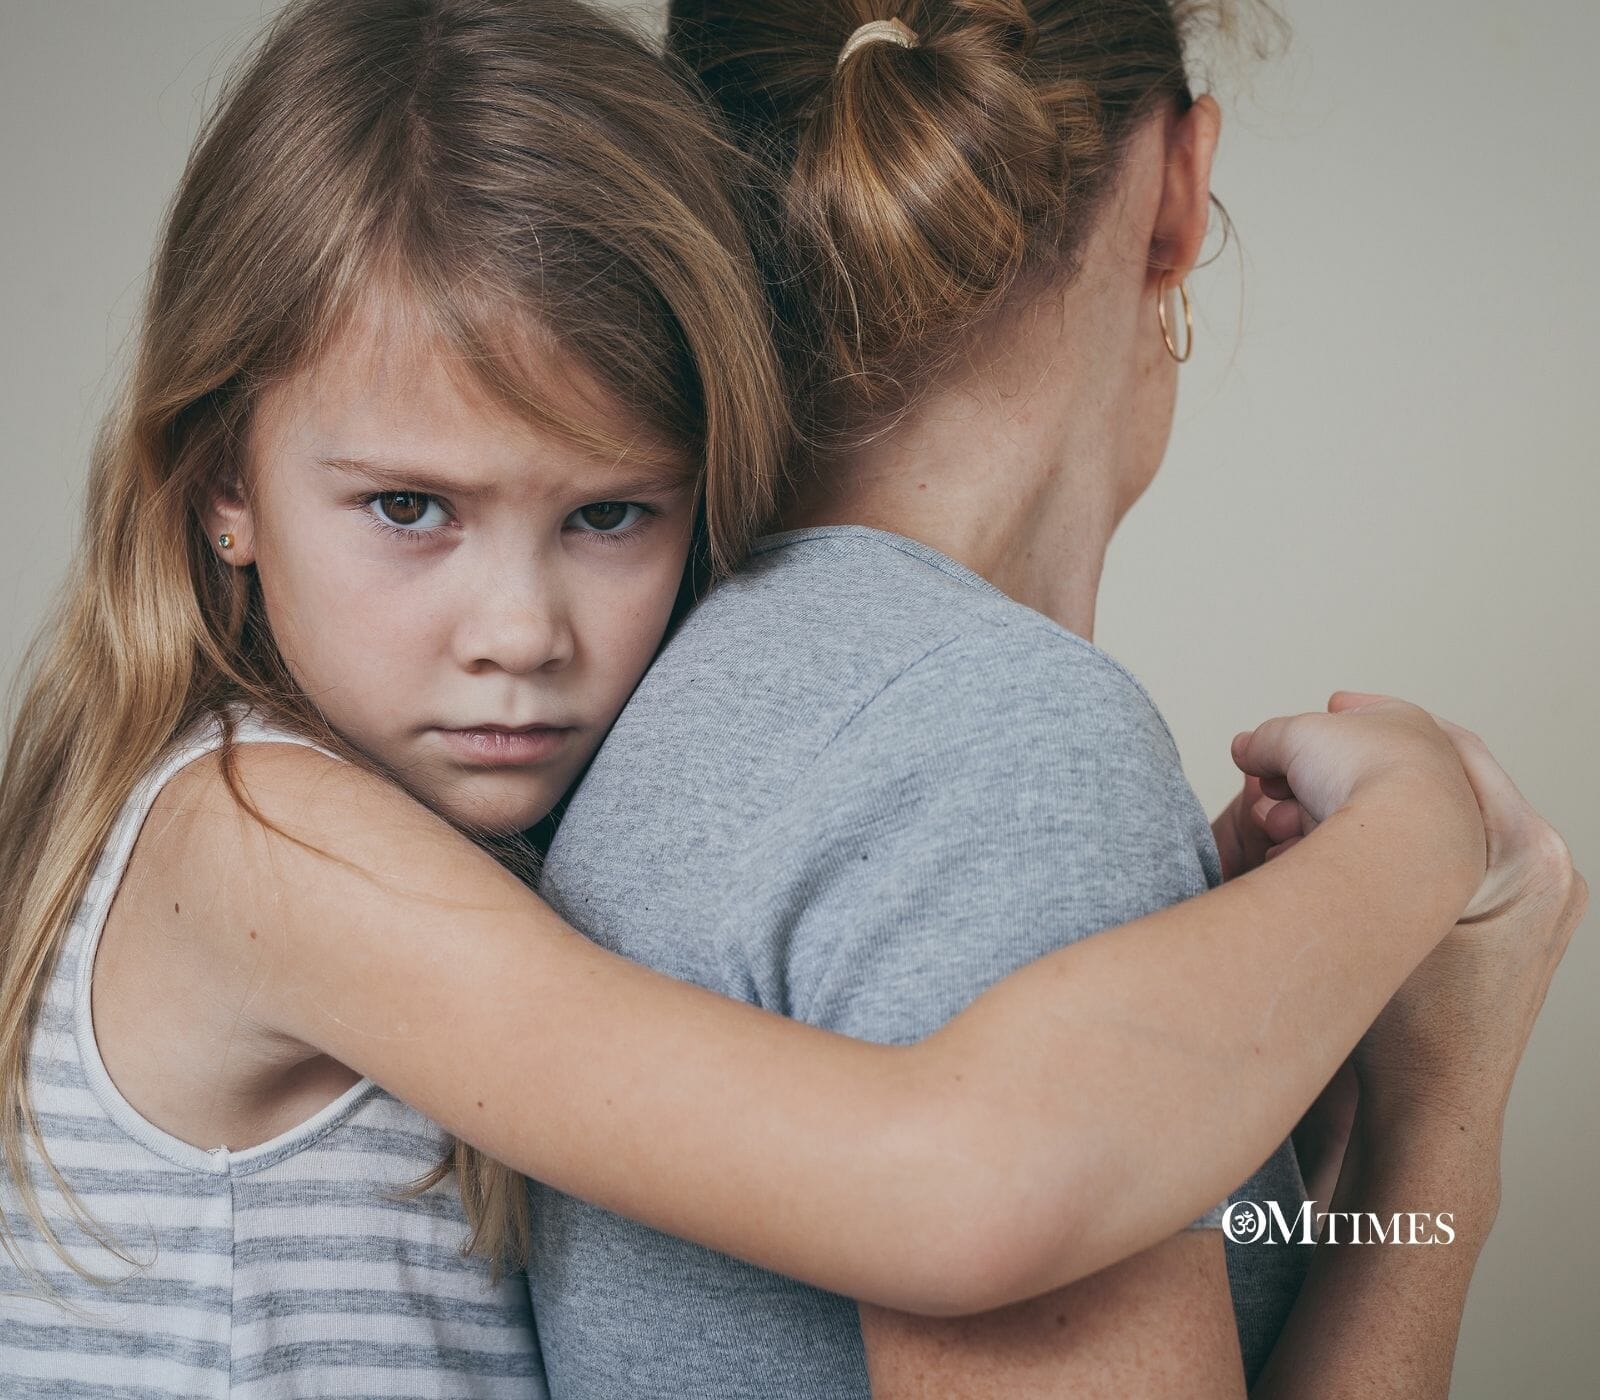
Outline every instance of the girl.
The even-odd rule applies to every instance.
[[[704,1242],[894,1306],[967,1311],[1053,1287],[1173,1231],[1261,1160],[1402,979],[1463,911],[1485,873],[1478,805],[1447,738],[1408,705],[1267,723],[1238,748],[1249,771],[1287,779],[1319,829],[1295,853],[1235,885],[1027,970],[922,1045],[891,1049],[834,1038],[630,966],[569,931],[507,867],[588,761],[661,637],[687,563],[731,564],[765,510],[785,447],[779,378],[729,184],[732,153],[644,50],[575,5],[483,0],[307,0],[289,8],[227,92],[186,173],[162,244],[133,383],[95,458],[82,571],[18,714],[0,797],[0,995],[9,1271],[0,1346],[13,1393],[528,1394],[540,1381],[521,1285],[494,1272],[523,1247],[521,1170]],[[1069,1087],[1017,1063],[1024,1042],[1053,1057],[1106,1053],[1122,989],[1168,979],[1164,1021],[1204,1055],[1143,1066],[1183,1105],[1239,1084],[1238,1116],[1117,1114],[1114,1078]],[[1220,967],[1216,954],[1293,920],[1325,955],[1316,976]],[[1172,989],[1228,982],[1237,1005],[1319,1010],[1313,1035],[1187,1008]],[[1137,1205],[1108,1184],[1163,1135],[1191,1144],[1196,1161],[1152,1167]],[[1358,899],[1342,874],[1358,859],[1369,875]]]

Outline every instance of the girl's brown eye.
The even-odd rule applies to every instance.
[[[586,525],[595,530],[608,532],[617,529],[627,517],[629,510],[628,503],[612,502],[600,502],[580,508],[579,514]]]
[[[403,526],[414,526],[423,519],[433,498],[425,494],[409,492],[391,492],[379,494],[377,502],[384,517],[392,524]]]

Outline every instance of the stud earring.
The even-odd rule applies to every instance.
[[[1180,355],[1168,324],[1166,308],[1167,289],[1164,283],[1158,294],[1158,316],[1166,349],[1175,361],[1181,364],[1189,360],[1193,347],[1193,323],[1191,302],[1186,286],[1186,279],[1180,279],[1178,287],[1182,302],[1185,327],[1185,342],[1183,351]]]
[[[218,536],[217,542],[220,548],[224,550],[231,549],[234,543],[234,537],[228,533],[223,533]]]

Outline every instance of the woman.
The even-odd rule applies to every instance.
[[[766,241],[810,440],[777,533],[690,617],[639,689],[569,808],[541,888],[557,907],[604,945],[662,970],[832,1030],[895,1043],[925,1035],[1010,969],[1056,945],[1198,893],[1221,879],[1219,858],[1160,718],[1132,678],[1090,642],[1098,580],[1110,535],[1159,467],[1187,343],[1173,296],[1201,251],[1220,113],[1186,89],[1178,15],[1166,3],[931,0],[892,18],[862,3],[705,2],[673,6],[670,44],[705,77],[744,141],[779,166]],[[530,1278],[547,1369],[556,1396],[1000,1394],[1233,1394],[1244,1377],[1269,1389],[1372,1360],[1333,1343],[1358,1315],[1414,1369],[1393,1371],[1403,1386],[1443,1385],[1466,1276],[1493,1211],[1498,1094],[1454,1115],[1410,1112],[1401,1068],[1423,1040],[1415,1018],[1452,979],[1434,963],[1368,1038],[1359,1142],[1338,1199],[1344,1209],[1427,1210],[1424,1187],[1448,1181],[1460,1231],[1444,1277],[1412,1277],[1403,1297],[1330,1250],[1306,1278],[1308,1247],[1238,1245],[1194,1229],[1056,1294],[984,1318],[932,1323],[803,1288],[547,1191],[536,1191]],[[1541,992],[1575,916],[1562,881],[1552,909],[1520,908],[1530,947],[1505,967]],[[1236,1194],[1296,1213],[1304,1195],[1287,1143]],[[1507,1084],[1531,1020],[1511,1017],[1482,1087]],[[1474,1100],[1437,1060],[1454,1109]],[[1128,1005],[1148,1049],[1149,1007]],[[1063,1064],[1063,1076],[1115,1070]]]

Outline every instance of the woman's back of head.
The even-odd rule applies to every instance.
[[[776,174],[771,207],[775,298],[792,335],[801,409],[816,453],[830,456],[883,428],[927,390],[969,343],[973,331],[1024,287],[1069,277],[1115,176],[1122,148],[1140,119],[1169,103],[1184,111],[1192,101],[1185,61],[1185,41],[1205,23],[1231,23],[1230,0],[808,0],[672,0],[668,45],[701,75],[745,145],[764,154]],[[890,12],[908,28],[894,37],[877,27],[873,42],[849,43],[862,25],[889,20]]]

